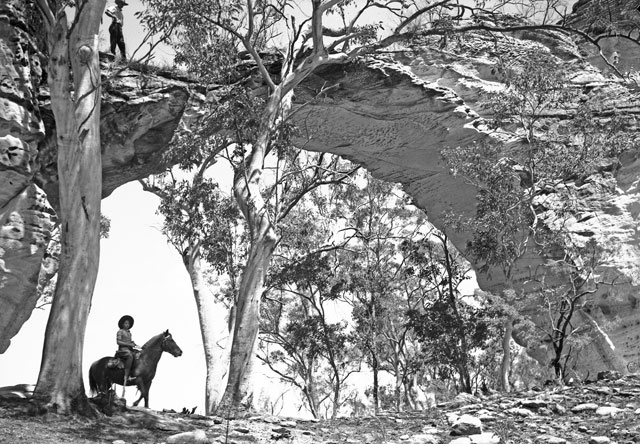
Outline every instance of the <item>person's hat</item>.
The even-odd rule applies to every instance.
[[[130,325],[130,327],[132,327],[134,323],[134,319],[130,316],[128,315],[124,315],[118,322],[119,329],[120,328],[124,328],[123,326],[124,322],[128,320]]]
[[[115,3],[120,5],[125,6],[129,4],[124,0],[115,0]]]

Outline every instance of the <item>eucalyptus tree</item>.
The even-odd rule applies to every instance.
[[[231,342],[229,338],[235,322],[234,313],[237,277],[242,264],[244,250],[243,225],[233,198],[223,193],[215,182],[203,176],[206,169],[204,163],[193,178],[179,180],[171,173],[143,181],[143,189],[152,192],[161,198],[158,212],[164,216],[163,233],[179,253],[189,276],[197,308],[206,367],[205,400],[205,410],[208,415],[213,413],[222,395],[227,372]],[[221,323],[220,310],[227,313],[226,322]],[[212,279],[216,279],[215,291],[209,283]]]
[[[211,320],[213,297],[204,293],[202,270],[207,265],[213,267],[229,282],[229,329],[233,333],[239,292],[238,285],[240,270],[245,268],[248,229],[237,220],[240,215],[231,198],[223,198],[213,179],[204,177],[215,162],[229,162],[235,171],[241,169],[242,151],[237,148],[252,136],[254,129],[251,124],[260,108],[249,96],[237,91],[228,91],[224,104],[219,103],[211,109],[212,114],[201,120],[201,126],[179,134],[170,150],[168,163],[179,166],[175,174],[186,175],[189,179],[176,180],[172,172],[142,183],[144,188],[162,198],[159,210],[165,217],[163,231],[180,252],[191,278],[199,314],[207,367],[206,412],[213,412],[218,408],[221,395],[220,385],[229,375],[229,340],[223,353],[214,353],[215,346],[222,342],[212,330],[213,324]],[[281,229],[286,232],[294,232],[284,221],[306,195],[321,186],[339,182],[349,177],[357,168],[343,162],[337,157],[323,154],[307,154],[288,145],[285,140],[279,140],[268,167],[270,182],[263,192],[275,218],[285,224]],[[216,127],[214,132],[207,126],[212,123]],[[237,235],[242,235],[242,241],[238,242]]]
[[[244,88],[228,89],[225,103],[212,106],[203,105],[202,113],[207,117],[193,122],[176,133],[165,156],[164,162],[170,166],[164,173],[140,181],[144,190],[153,193],[161,199],[158,211],[164,218],[162,232],[179,253],[190,279],[198,313],[206,366],[205,409],[208,415],[214,412],[222,396],[227,375],[231,342],[229,338],[234,328],[238,277],[243,266],[246,254],[246,232],[243,221],[233,197],[223,191],[211,171],[222,159],[222,154],[233,147],[242,131],[240,122],[251,122],[252,112],[247,112],[233,124],[234,136],[229,136],[230,122],[236,114],[236,107],[246,107],[250,111],[254,109]],[[219,314],[221,310],[227,312],[227,321],[221,324]],[[216,280],[216,285],[209,285],[212,279]]]
[[[407,255],[408,267],[412,276],[421,281],[420,305],[408,313],[409,324],[424,347],[424,353],[429,364],[440,367],[444,374],[451,374],[457,377],[457,388],[470,394],[472,390],[472,373],[479,350],[488,349],[491,338],[495,335],[493,306],[486,304],[479,305],[480,301],[465,300],[465,296],[459,288],[468,277],[470,265],[452,246],[446,235],[433,231],[430,236],[416,242],[408,242],[403,245]]]
[[[266,298],[261,319],[261,343],[259,357],[265,363],[286,382],[295,386],[301,391],[309,411],[317,418],[322,416],[322,406],[328,404],[332,419],[337,416],[340,408],[346,400],[344,389],[350,376],[360,370],[362,355],[351,335],[344,320],[331,320],[335,315],[337,294],[332,287],[331,255],[314,252],[294,263],[285,263],[286,269],[281,269],[274,278],[277,282]]]
[[[356,337],[366,354],[368,363],[372,371],[372,392],[374,408],[377,414],[379,407],[379,371],[386,370],[385,363],[390,361],[396,377],[400,376],[398,372],[401,362],[395,361],[404,350],[398,348],[406,337],[406,329],[402,327],[403,315],[397,312],[397,307],[405,307],[412,302],[403,300],[407,296],[402,278],[406,270],[405,258],[400,251],[401,243],[423,238],[431,228],[424,212],[412,206],[396,185],[382,182],[369,175],[361,175],[356,186],[344,187],[339,196],[341,200],[340,213],[335,215],[344,226],[343,231],[349,238],[349,243],[341,252],[341,267],[339,272],[342,279],[343,297],[351,306]],[[397,380],[395,396],[399,397],[400,380]],[[399,336],[394,336],[394,329]]]
[[[603,257],[606,252],[593,241],[589,241],[584,246],[568,248],[563,258],[559,259],[547,270],[535,278],[538,285],[537,291],[532,295],[535,301],[540,304],[542,313],[539,322],[535,324],[541,342],[549,344],[551,349],[550,365],[553,369],[557,381],[562,384],[569,378],[568,372],[579,360],[581,348],[590,343],[593,333],[608,328],[606,323],[599,325],[592,319],[590,313],[594,303],[588,297],[598,291],[602,285],[614,286],[617,279],[607,282],[597,273],[597,268],[603,264]],[[576,322],[577,317],[586,318],[586,322]]]
[[[338,251],[346,247],[349,239],[338,235],[333,224],[333,218],[329,216],[335,207],[340,207],[341,201],[334,201],[336,188],[350,185],[333,185],[309,194],[284,223],[283,233],[268,276],[261,321],[261,348],[259,357],[286,382],[296,386],[302,393],[309,409],[314,417],[322,416],[323,406],[328,405],[332,418],[336,417],[342,404],[346,401],[345,388],[348,378],[360,369],[362,356],[348,331],[339,299],[342,287],[340,279],[334,271],[340,267]]]
[[[49,57],[48,76],[51,94],[51,105],[56,121],[56,138],[58,149],[58,175],[60,186],[60,212],[61,238],[60,265],[55,293],[45,335],[42,361],[34,396],[40,403],[61,413],[77,412],[87,414],[92,412],[86,397],[81,372],[84,335],[98,269],[100,229],[100,203],[102,194],[100,135],[100,108],[101,78],[98,58],[99,28],[106,0],[89,1],[85,0],[74,2],[75,10],[69,11],[67,2],[50,2],[38,0],[37,4],[47,35],[47,50]],[[71,12],[74,18],[67,18]]]
[[[33,2],[22,2],[20,6],[27,9],[35,7],[40,14],[46,48],[29,47],[29,51],[48,58],[47,78],[49,83],[51,107],[55,119],[59,192],[58,224],[62,227],[60,237],[59,268],[45,335],[42,360],[34,397],[46,409],[51,408],[61,413],[93,414],[93,410],[88,404],[81,375],[84,335],[99,264],[99,246],[101,230],[102,165],[100,136],[101,88],[102,80],[99,62],[99,29],[107,0],[37,0]],[[52,287],[44,287],[45,295],[51,296]],[[33,42],[39,41],[39,36],[28,41]]]

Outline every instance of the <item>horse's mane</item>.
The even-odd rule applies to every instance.
[[[164,334],[165,333],[161,333],[159,334],[154,336],[145,343],[142,347],[142,349],[146,349],[147,347],[153,343],[157,342]]]

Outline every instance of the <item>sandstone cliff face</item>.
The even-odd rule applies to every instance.
[[[27,31],[33,30],[29,12],[24,3],[16,0],[4,2],[0,12],[0,214],[0,353],[7,349],[10,338],[15,334],[30,315],[37,298],[35,290],[40,271],[42,258],[49,239],[53,213],[42,190],[32,182],[37,168],[38,143],[43,139],[45,134],[36,99],[40,75],[39,60],[36,54],[36,42]]]
[[[322,68],[296,91],[296,103],[305,103],[328,85],[338,85],[319,100],[307,104],[296,116],[302,135],[300,142],[308,149],[339,154],[363,165],[379,178],[401,183],[436,226],[442,226],[442,213],[450,210],[471,216],[475,211],[475,189],[450,174],[440,155],[442,148],[459,146],[488,137],[483,130],[486,113],[479,103],[504,85],[495,61],[498,55],[510,53],[516,57],[536,46],[557,56],[572,73],[576,97],[586,101],[598,94],[610,97],[609,108],[640,114],[640,98],[611,77],[604,75],[581,55],[581,50],[567,37],[551,32],[541,36],[525,32],[497,39],[474,35],[439,50],[421,41],[347,65]],[[0,304],[0,353],[30,314],[35,302],[35,287],[57,200],[53,122],[47,110],[46,91],[38,104],[34,97],[39,81],[35,62],[26,63],[15,43],[24,28],[4,27],[14,34],[1,33],[3,76],[14,80],[0,84],[0,248]],[[640,311],[637,293],[640,277],[638,172],[640,167],[637,150],[621,158],[622,167],[615,177],[602,174],[576,187],[578,209],[570,225],[577,243],[592,237],[613,251],[600,271],[605,278],[618,277],[618,285],[603,288],[594,298],[594,308],[583,316],[584,323],[620,319],[613,331],[596,339],[584,361],[585,369],[622,368],[626,360],[640,358]],[[104,195],[111,193],[117,186],[160,170],[162,153],[180,121],[198,114],[199,95],[187,84],[125,71],[105,85],[102,112]],[[496,271],[477,276],[483,290],[498,290],[503,284],[503,277]],[[529,268],[544,263],[545,258],[529,254],[519,264],[520,280],[528,276]],[[21,17],[19,7],[0,9],[0,21],[4,16]],[[463,233],[452,233],[453,242],[463,251],[467,239]],[[23,5],[23,0],[15,0],[10,5]]]

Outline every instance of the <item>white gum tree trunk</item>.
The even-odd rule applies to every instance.
[[[52,108],[56,119],[60,192],[61,249],[58,282],[46,330],[42,361],[34,398],[50,409],[63,413],[77,412],[86,413],[91,412],[86,396],[81,372],[85,331],[99,264],[100,212],[102,181],[100,134],[100,71],[98,57],[98,29],[106,0],[77,1],[76,8],[79,15],[70,33],[65,12],[49,16],[51,25],[49,37],[50,53],[49,74]],[[73,91],[69,80],[70,67],[73,77]]]
[[[504,329],[504,335],[502,339],[503,356],[501,364],[500,377],[501,387],[504,392],[510,392],[509,372],[510,372],[511,357],[510,342],[513,332],[513,325],[514,319],[510,316],[505,320]]]
[[[228,321],[222,319],[221,313],[225,311],[225,307],[211,296],[203,291],[206,287],[203,276],[202,263],[198,245],[191,247],[184,259],[185,264],[191,280],[193,292],[197,308],[205,356],[206,372],[205,399],[205,411],[207,415],[214,414],[225,390],[229,366],[229,357],[232,343],[231,338],[235,321],[234,310],[228,310],[230,318]]]
[[[254,408],[253,401],[252,370],[254,365],[259,325],[260,304],[265,278],[277,240],[277,234],[269,215],[266,203],[262,196],[262,175],[265,157],[272,134],[282,110],[282,85],[279,85],[270,97],[257,141],[253,147],[248,163],[244,169],[236,172],[234,183],[235,198],[250,229],[251,241],[247,262],[241,278],[236,306],[235,325],[230,358],[228,383],[218,409],[220,413],[230,415],[225,410],[242,407],[250,410]]]
[[[278,238],[275,226],[269,214],[267,205],[262,196],[262,176],[265,157],[268,152],[271,138],[280,123],[287,118],[291,107],[291,98],[294,88],[314,71],[318,66],[345,58],[341,55],[333,61],[324,48],[322,30],[322,15],[340,0],[331,0],[325,3],[320,0],[312,0],[312,18],[311,22],[313,46],[312,54],[294,69],[293,54],[290,54],[281,72],[282,81],[276,85],[265,68],[258,53],[248,38],[241,38],[242,43],[256,61],[261,72],[271,91],[263,116],[255,143],[243,168],[236,171],[234,181],[234,192],[236,200],[247,223],[251,236],[251,242],[247,262],[241,279],[236,306],[236,319],[230,357],[229,376],[225,392],[217,410],[219,414],[229,415],[240,407],[253,410],[253,388],[251,376],[256,354],[260,309],[260,301],[263,291],[265,278]],[[253,6],[249,1],[247,9],[252,10]],[[250,26],[249,36],[253,32]]]

